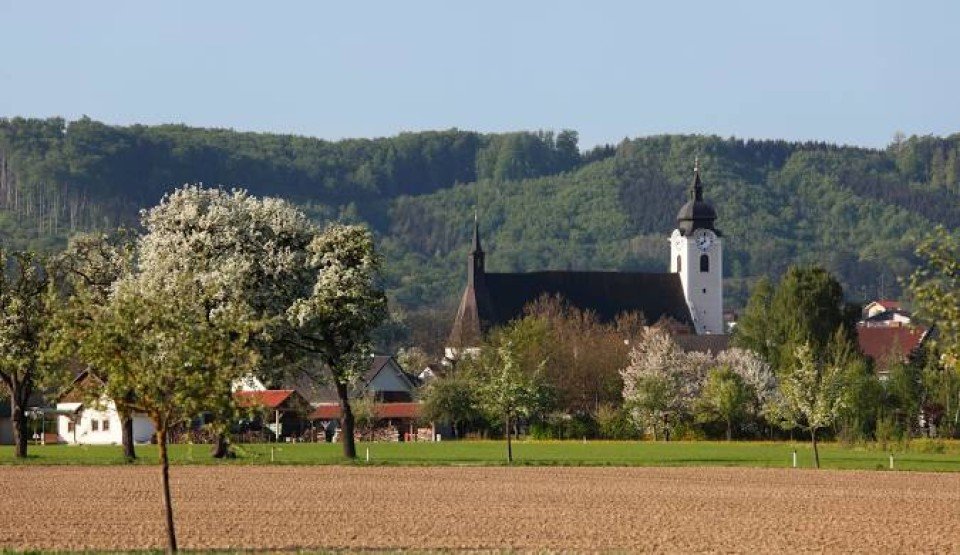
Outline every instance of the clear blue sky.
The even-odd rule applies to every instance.
[[[89,117],[117,124],[173,122],[248,130],[290,132],[326,138],[381,136],[406,131],[455,127],[484,131],[575,128],[584,146],[657,133],[710,133],[758,138],[815,139],[870,146],[887,145],[894,132],[946,134],[960,131],[960,2],[772,2],[625,2],[498,1],[188,2],[61,2],[0,0],[0,115]]]

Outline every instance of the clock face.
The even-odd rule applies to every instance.
[[[698,230],[694,237],[695,242],[697,246],[701,252],[706,252],[712,247],[713,243],[713,234],[708,231],[704,230]]]

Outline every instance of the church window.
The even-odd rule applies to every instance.
[[[709,255],[703,254],[700,258],[700,272],[709,272]]]
[[[678,255],[676,259],[676,269],[677,273],[683,272],[682,271],[682,260],[680,255]]]

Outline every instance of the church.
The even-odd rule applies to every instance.
[[[522,317],[525,307],[545,295],[559,296],[577,308],[594,311],[601,321],[612,322],[620,313],[633,312],[642,314],[648,326],[667,319],[696,335],[724,335],[722,276],[722,233],[716,227],[716,210],[704,197],[698,161],[695,165],[689,201],[682,206],[677,215],[677,227],[670,236],[670,273],[633,272],[547,271],[520,273],[494,273],[486,271],[478,223],[474,222],[473,240],[467,263],[467,283],[453,324],[446,351],[448,360],[455,358],[458,352],[478,346],[488,331]]]

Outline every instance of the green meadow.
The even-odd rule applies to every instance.
[[[543,466],[726,466],[782,468],[791,467],[796,450],[798,467],[809,468],[813,466],[813,454],[809,443],[775,442],[719,442],[697,441],[656,442],[598,441],[531,441],[514,441],[514,465]],[[504,441],[451,441],[435,443],[358,443],[358,461],[348,461],[342,458],[340,444],[235,444],[236,458],[221,461],[211,458],[209,445],[171,445],[172,464],[266,464],[449,465],[506,465]],[[908,443],[891,444],[884,447],[877,444],[850,446],[833,443],[820,444],[820,452],[822,468],[838,469],[889,470],[891,454],[895,470],[934,471],[960,471],[960,441],[915,440]],[[0,464],[69,465],[102,465],[125,464],[119,446],[30,445],[27,460],[15,460],[11,446],[0,446]],[[155,445],[137,446],[139,459],[134,464],[152,464],[157,462],[157,450]]]

